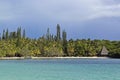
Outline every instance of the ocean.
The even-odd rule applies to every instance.
[[[34,60],[30,59],[22,60],[0,60],[0,80],[120,80],[120,59],[89,59],[85,58],[87,59],[46,59]]]

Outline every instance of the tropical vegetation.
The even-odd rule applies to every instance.
[[[18,27],[16,31],[11,32],[10,33],[8,29],[4,30],[3,31],[0,37],[0,57],[26,57],[30,56],[37,57],[53,57],[70,56],[98,56],[100,53],[103,46],[104,46],[108,49],[109,53],[108,57],[114,57],[119,58],[120,56],[120,41],[101,40],[96,39],[92,40],[90,38],[86,39],[75,39],[77,40],[71,39],[67,40],[67,32],[65,30],[61,31],[61,28],[59,24],[57,24],[56,30],[56,34],[54,35],[50,33],[50,29],[48,27],[46,35],[44,35],[40,37],[37,39],[33,39],[26,37],[26,31],[21,29],[21,27]]]

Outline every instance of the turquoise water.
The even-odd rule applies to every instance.
[[[0,80],[120,80],[120,59],[46,59],[42,60],[1,60],[0,63]]]

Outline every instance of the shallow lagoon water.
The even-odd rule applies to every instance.
[[[35,60],[29,59],[31,60],[0,60],[0,80],[120,80],[120,59],[47,59]]]

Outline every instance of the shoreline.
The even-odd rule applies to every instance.
[[[0,60],[18,60],[31,59],[35,60],[36,59],[110,59],[110,57],[98,57],[94,56],[96,57],[27,57],[29,58],[23,57],[0,57]]]
[[[108,57],[31,57],[31,59],[106,59],[110,57]]]

